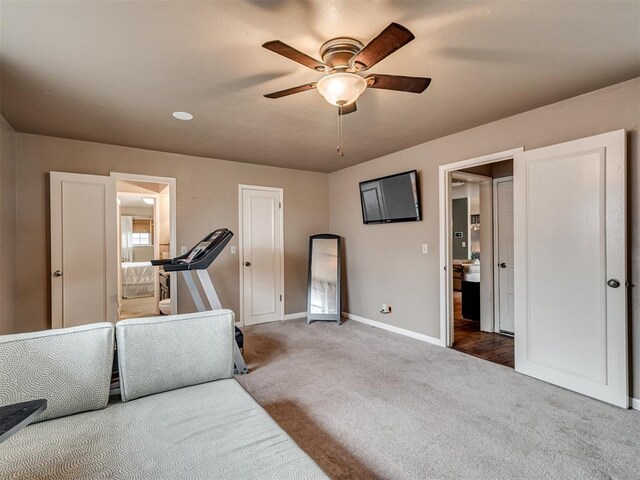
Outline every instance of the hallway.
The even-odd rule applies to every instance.
[[[514,368],[514,341],[512,337],[496,333],[489,333],[480,331],[480,322],[477,321],[467,320],[462,317],[462,293],[456,291],[454,294],[454,340],[453,349],[496,363],[513,368]]]

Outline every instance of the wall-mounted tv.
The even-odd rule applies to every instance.
[[[360,191],[363,219],[364,224],[371,224],[416,221],[421,220],[420,200],[417,173],[416,169],[410,171],[370,180],[360,182]]]

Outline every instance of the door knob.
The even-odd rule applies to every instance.
[[[251,263],[247,261],[246,263],[245,261],[245,266],[247,267],[251,266]]]
[[[617,288],[621,285],[619,281],[616,279],[610,279],[607,283],[608,286],[612,288]]]
[[[62,275],[62,271],[60,270],[56,270],[53,274],[53,276],[57,278],[57,277],[61,277]]]
[[[504,269],[505,268],[507,267],[507,264],[503,262],[499,264],[499,267]]]

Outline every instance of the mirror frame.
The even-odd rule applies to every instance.
[[[307,316],[307,325],[314,321],[336,321],[340,326],[342,311],[341,278],[342,248],[340,235],[331,234],[318,234],[309,237],[308,281]],[[312,264],[314,239],[326,239],[335,240],[337,244],[337,265],[336,276],[337,282],[336,289],[337,297],[336,301],[337,309],[337,314],[329,314],[311,313],[311,298],[312,276],[313,265]]]

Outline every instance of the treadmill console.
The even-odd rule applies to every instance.
[[[209,234],[184,255],[168,260],[152,260],[151,263],[156,266],[162,266],[166,272],[189,270],[197,270],[206,269],[221,252],[232,238],[234,234],[229,230],[225,228],[215,230]]]

